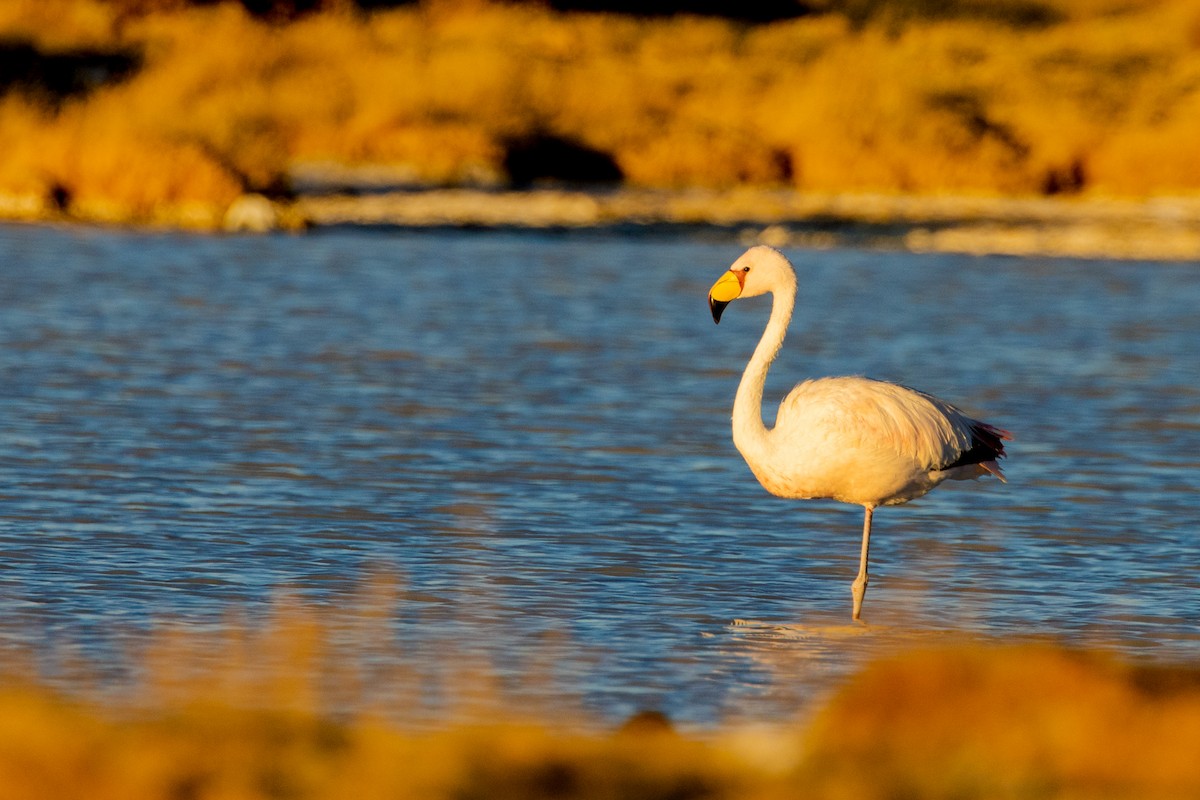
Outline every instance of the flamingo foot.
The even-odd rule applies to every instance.
[[[868,581],[866,574],[860,574],[852,584],[853,608],[852,615],[852,619],[859,622],[861,618],[861,611],[866,592]]]

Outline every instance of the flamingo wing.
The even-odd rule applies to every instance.
[[[781,404],[776,426],[786,438],[790,431],[803,432],[807,439],[819,430],[828,449],[885,452],[912,463],[916,469],[931,472],[942,472],[973,465],[1001,477],[996,459],[1005,455],[1002,440],[1012,438],[1007,432],[971,418],[954,406],[934,396],[898,384],[855,376],[809,380],[798,385]]]

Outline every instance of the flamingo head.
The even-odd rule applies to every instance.
[[[788,259],[779,251],[767,246],[760,245],[751,248],[741,255],[710,289],[708,300],[714,321],[718,324],[726,306],[736,298],[752,297],[790,287],[793,292],[796,284],[795,273]]]

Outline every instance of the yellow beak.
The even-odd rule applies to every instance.
[[[720,318],[727,304],[741,295],[742,289],[741,275],[732,271],[726,271],[710,290],[708,297],[709,306],[715,323],[719,323]]]

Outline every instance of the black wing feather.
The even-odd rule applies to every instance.
[[[1006,456],[1003,440],[1011,440],[1012,436],[1009,432],[978,421],[971,421],[972,444],[970,448],[963,452],[951,463],[941,466],[941,470],[993,461]]]

